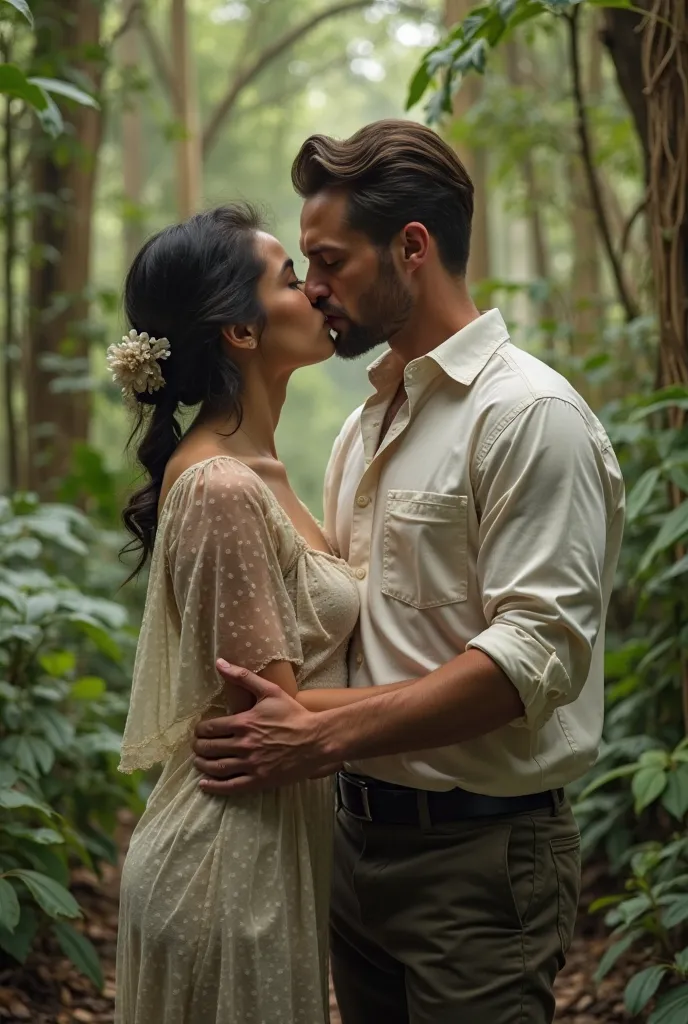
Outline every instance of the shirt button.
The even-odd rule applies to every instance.
[[[370,498],[366,495],[361,494],[356,499],[358,507],[365,508],[369,504]]]
[[[361,580],[365,579],[367,573],[365,568],[361,567],[355,570],[355,574],[358,579]]]

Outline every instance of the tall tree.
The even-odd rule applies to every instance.
[[[483,147],[471,141],[466,141],[466,131],[461,129],[458,137],[452,138],[452,122],[460,126],[473,106],[478,103],[481,97],[483,85],[482,79],[474,75],[469,77],[455,94],[453,100],[453,117],[449,124],[450,141],[458,156],[466,168],[475,186],[475,199],[471,251],[468,268],[468,282],[474,284],[490,277],[488,198],[488,170],[487,153]],[[445,0],[445,24],[448,28],[463,20],[472,6],[471,0]]]
[[[198,109],[194,62],[190,34],[189,19],[185,0],[171,0],[171,49],[173,61],[175,84],[172,96],[180,136],[177,145],[177,201],[179,218],[184,219],[196,212],[200,206],[202,187],[202,163],[200,117]]]
[[[123,230],[125,261],[128,266],[142,242],[141,215],[144,179],[144,158],[145,136],[143,126],[140,95],[137,89],[132,87],[131,78],[137,74],[140,66],[142,53],[139,23],[139,0],[122,0],[124,30],[121,34],[117,48],[117,57],[125,77],[125,93],[121,121],[121,132],[124,198],[126,203]]]
[[[85,373],[89,355],[89,279],[91,256],[91,228],[98,157],[102,139],[103,121],[101,111],[63,101],[63,111],[70,133],[57,143],[38,131],[32,145],[31,192],[35,211],[32,218],[29,287],[30,316],[25,358],[28,434],[28,485],[42,496],[52,497],[69,467],[73,441],[87,437],[91,400],[86,388],[70,392],[60,391],[60,379],[65,377],[65,362]],[[103,3],[93,0],[41,0],[36,6],[36,40],[34,63],[39,73],[77,75],[88,80],[94,93],[100,92],[106,65],[101,45]]]

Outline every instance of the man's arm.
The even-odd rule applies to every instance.
[[[246,777],[215,785],[218,793],[276,784],[279,765],[293,778],[309,776],[328,763],[437,747],[468,741],[520,720],[518,724],[538,730],[558,707],[576,699],[588,675],[593,645],[602,623],[603,602],[601,579],[606,547],[608,482],[600,453],[579,410],[562,400],[545,398],[515,416],[479,458],[476,475],[476,496],[481,512],[478,574],[488,628],[470,642],[467,650],[413,686],[392,693],[383,692],[359,704],[313,715],[279,694],[263,692],[252,711],[234,719],[235,741],[219,739],[230,726],[230,719],[198,726],[196,748],[199,770],[219,778],[241,773]],[[237,670],[231,678],[256,692],[248,677]]]

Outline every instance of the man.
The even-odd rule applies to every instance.
[[[317,135],[306,141],[295,162],[292,180],[304,199],[300,244],[309,261],[306,293],[330,318],[340,356],[355,358],[387,338],[390,348],[369,370],[374,395],[349,418],[334,446],[326,480],[325,527],[360,579],[361,619],[351,647],[350,685],[380,687],[380,695],[336,711],[309,715],[278,688],[236,667],[224,667],[225,676],[253,691],[258,700],[251,712],[198,725],[195,749],[207,792],[236,794],[324,772],[345,761],[338,779],[339,802],[332,912],[333,975],[344,1024],[544,1024],[554,1018],[552,985],[572,937],[579,891],[580,845],[578,830],[562,789],[594,763],[602,726],[604,622],[621,542],[624,486],[611,445],[598,421],[567,382],[542,362],[513,346],[498,311],[478,314],[465,284],[473,201],[472,183],[454,153],[430,129],[400,120],[369,125],[344,142]],[[416,685],[385,693],[385,683],[420,678]]]

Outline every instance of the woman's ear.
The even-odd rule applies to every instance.
[[[243,349],[256,349],[258,342],[256,329],[251,326],[236,324],[222,329],[222,334],[226,342],[234,348]]]

